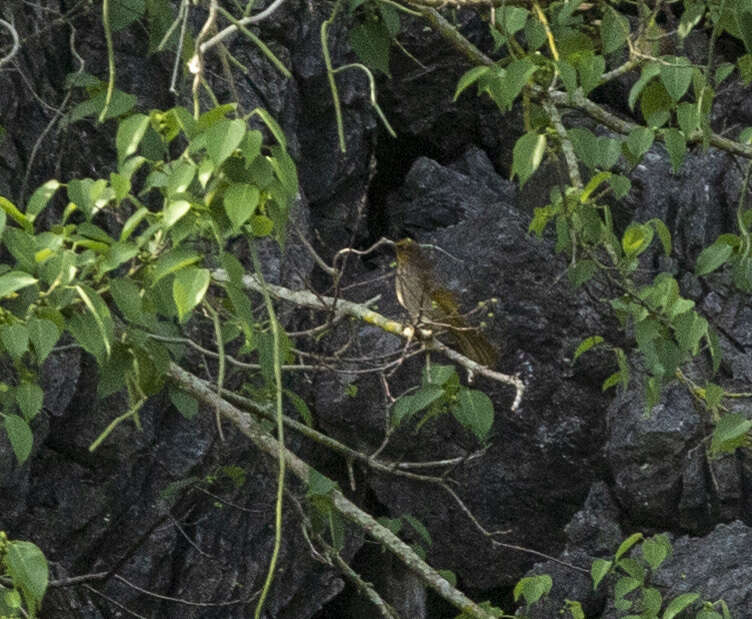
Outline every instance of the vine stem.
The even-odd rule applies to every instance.
[[[101,111],[98,119],[100,123],[104,121],[111,102],[112,96],[114,91],[114,87],[116,71],[114,57],[114,47],[110,25],[109,0],[103,0],[102,7],[102,18],[107,50],[108,60],[108,72],[109,74],[106,95],[104,105]]]
[[[263,277],[261,265],[255,245],[252,241],[250,246],[253,265],[259,281],[267,312],[269,316],[273,338],[273,371],[275,386],[275,412],[277,432],[277,449],[278,469],[277,492],[275,510],[275,536],[273,550],[265,581],[254,614],[255,619],[260,619],[262,609],[272,583],[281,545],[282,535],[282,517],[286,464],[284,440],[283,396],[280,352],[280,328],[269,292]],[[217,396],[217,406],[223,401]]]
[[[346,152],[346,145],[345,141],[341,107],[330,53],[328,47],[328,28],[334,20],[341,7],[341,0],[337,0],[331,13],[330,17],[322,22],[320,30],[320,37],[322,53],[326,69],[327,77],[332,95],[336,121],[339,146],[341,153]]]

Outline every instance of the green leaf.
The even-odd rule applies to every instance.
[[[182,416],[189,420],[195,417],[198,412],[198,402],[194,397],[182,390],[170,387],[169,392],[169,399]]]
[[[734,262],[732,272],[734,285],[740,290],[747,293],[752,293],[752,256],[741,256]]]
[[[127,195],[131,189],[131,185],[130,178],[124,175],[118,173],[112,172],[110,174],[110,184],[115,194],[115,200],[118,205]]]
[[[614,588],[614,596],[616,600],[619,600],[636,589],[641,586],[642,582],[641,580],[630,576],[623,576],[616,581]]]
[[[138,324],[143,324],[145,318],[143,308],[143,304],[140,287],[130,279],[126,278],[119,278],[110,281],[110,291],[114,301],[120,311],[128,322],[132,322]]]
[[[114,338],[114,324],[109,309],[98,293],[91,288],[80,283],[74,288],[94,318],[106,352],[109,356],[111,348],[111,343]]]
[[[539,166],[542,160],[546,145],[546,139],[544,135],[540,135],[534,132],[528,132],[518,139],[515,144],[513,151],[513,155],[512,176],[517,175],[522,187]]]
[[[111,191],[106,191],[107,187],[107,182],[103,179],[94,180],[89,178],[83,179],[75,179],[68,182],[67,189],[69,200],[82,210],[87,219],[90,220],[93,215],[109,201],[110,193],[113,198],[115,193]]]
[[[424,381],[429,384],[441,386],[445,385],[452,377],[456,376],[456,372],[454,366],[450,365],[444,365],[436,363],[431,363],[429,367],[424,368],[423,377]]]
[[[261,132],[257,130],[249,130],[245,135],[239,147],[247,165],[251,164],[260,154],[263,140],[263,136]]]
[[[684,10],[680,19],[679,25],[677,30],[680,40],[682,40],[687,37],[690,32],[702,18],[705,13],[706,5],[704,1],[690,1],[692,0],[684,2]]]
[[[566,611],[570,613],[572,619],[586,619],[586,616],[583,610],[580,602],[567,599],[564,600]]]
[[[652,241],[654,233],[652,228],[644,224],[633,224],[628,227],[623,236],[622,241],[622,248],[626,256],[631,257],[636,257],[646,250]]]
[[[599,55],[587,56],[577,63],[577,67],[580,78],[580,83],[585,95],[589,94],[600,82],[602,76],[605,70],[606,65],[604,57]]]
[[[741,2],[736,12],[736,17],[741,38],[744,43],[747,52],[752,54],[752,8],[748,3],[745,7]]]
[[[112,32],[117,32],[144,16],[146,5],[146,0],[110,0],[109,5],[109,23]]]
[[[752,421],[748,420],[742,413],[726,413],[720,419],[713,430],[710,450],[712,455],[715,457],[725,453],[732,453],[738,448],[743,446],[748,443],[748,439],[747,435],[752,427]]]
[[[251,219],[250,226],[251,224],[251,230],[254,236],[260,238],[268,236],[271,234],[274,228],[274,222],[268,217],[264,215],[254,215]]]
[[[502,79],[497,82],[499,88],[493,88],[489,91],[499,107],[504,111],[510,110],[515,100],[525,86],[537,70],[537,67],[530,59],[525,58],[513,61],[507,68]]]
[[[553,582],[550,576],[546,574],[542,574],[523,578],[516,584],[513,591],[514,601],[517,602],[522,595],[527,605],[531,605],[539,601],[543,596],[548,594],[552,588]]]
[[[20,271],[11,271],[11,272],[0,275],[0,298],[6,298],[18,290],[37,283],[37,279],[27,273]]]
[[[171,250],[159,258],[154,265],[151,275],[151,285],[153,286],[163,278],[168,275],[195,263],[201,260],[200,254],[190,249],[178,247]]]
[[[614,557],[614,561],[617,561],[624,555],[637,543],[644,539],[643,533],[638,532],[631,535],[622,542],[617,550]]]
[[[14,361],[21,358],[28,349],[29,339],[28,328],[22,324],[5,324],[0,327],[0,340],[8,353]]]
[[[116,340],[113,345],[112,351],[109,357],[99,366],[99,381],[97,387],[97,396],[104,399],[126,387],[126,377],[131,378],[134,373],[134,356],[129,348]],[[141,367],[138,369],[143,372],[147,368]]]
[[[649,128],[643,127],[638,127],[631,131],[626,141],[626,145],[633,158],[631,162],[634,166],[640,161],[643,155],[647,152],[654,142],[655,132]]]
[[[35,190],[28,201],[26,210],[26,214],[32,222],[36,217],[47,205],[54,194],[61,185],[57,180],[52,179],[48,181]]]
[[[616,563],[617,567],[624,571],[629,576],[641,582],[644,582],[646,575],[646,570],[642,563],[633,558],[622,558]]]
[[[32,542],[15,540],[8,543],[3,562],[6,570],[12,581],[15,588],[21,590],[28,610],[28,616],[37,617],[37,612],[48,586],[49,571],[46,559],[40,549]]]
[[[16,415],[4,415],[4,427],[13,450],[19,464],[23,464],[31,453],[33,442],[33,436],[31,430],[26,422],[20,417]]]
[[[42,407],[44,398],[44,391],[37,383],[24,381],[17,386],[15,390],[15,398],[20,410],[25,420],[29,422],[38,414]]]
[[[432,539],[428,530],[423,523],[416,518],[409,514],[404,514],[402,517],[419,535],[424,542],[429,546],[432,545]]]
[[[527,21],[524,29],[524,33],[529,49],[533,51],[538,49],[545,44],[547,37],[546,31],[543,25],[536,19],[532,19]]]
[[[652,81],[644,89],[641,96],[641,112],[648,126],[652,128],[659,128],[669,120],[674,103],[662,83],[657,81]]]
[[[618,50],[623,46],[630,32],[630,27],[628,19],[623,15],[607,4],[601,23],[600,32],[603,53],[608,54]]]
[[[601,336],[595,335],[597,336],[591,336],[585,339],[580,343],[575,352],[573,357],[572,364],[584,353],[601,343],[604,342],[604,338]]]
[[[269,148],[272,156],[268,159],[276,176],[280,182],[288,200],[294,199],[298,192],[298,181],[297,170],[294,162],[285,148],[280,145],[274,145]]]
[[[68,125],[87,117],[98,117],[101,113],[105,105],[106,99],[106,88],[101,88],[97,94],[91,98],[75,106],[64,120],[64,125]],[[114,118],[127,114],[137,103],[137,97],[115,88],[105,116],[103,120]]]
[[[305,401],[295,393],[285,388],[283,391],[300,415],[306,425],[310,427],[314,426],[313,416],[310,409]]]
[[[692,604],[700,597],[699,593],[687,593],[680,595],[671,601],[666,608],[662,616],[662,619],[672,619]]]
[[[395,401],[391,417],[392,424],[395,428],[415,413],[421,411],[429,406],[444,395],[444,391],[441,386],[433,385],[425,385],[415,393],[401,396]]]
[[[469,70],[464,74],[463,74],[458,83],[453,99],[455,101],[464,90],[485,75],[488,74],[491,69],[486,66],[478,66]]]
[[[255,108],[251,113],[251,115],[258,115],[267,127],[281,147],[286,149],[286,139],[283,132],[278,124],[270,114],[263,108]]]
[[[682,350],[686,351],[694,356],[698,353],[700,340],[708,334],[708,323],[706,319],[693,311],[688,311],[681,314],[674,320],[673,325],[676,334],[676,338]]]
[[[484,441],[487,437],[493,423],[494,415],[493,405],[489,397],[481,391],[464,388],[459,391],[456,405],[452,407],[452,412],[455,418],[464,426],[471,430],[480,441]]]
[[[253,215],[258,205],[260,197],[260,192],[257,186],[244,183],[233,183],[226,191],[223,199],[225,211],[232,224],[235,231],[239,230],[242,225]]]
[[[437,570],[442,577],[449,582],[452,587],[456,587],[457,583],[457,577],[455,573],[450,570]]]
[[[134,114],[120,122],[116,136],[116,145],[118,165],[119,171],[127,158],[136,152],[141,141],[149,125],[149,117],[143,114]]]
[[[168,204],[163,213],[163,221],[167,229],[171,228],[176,223],[191,210],[191,204],[186,200],[173,200]]]
[[[4,197],[0,196],[0,209],[9,216],[28,232],[32,231],[31,221],[22,213],[18,209],[14,204]]]
[[[98,335],[98,328],[93,316],[89,313],[76,313],[66,323],[66,328],[86,351],[96,357],[98,361],[103,362],[105,358],[106,351],[102,337]]]
[[[690,64],[688,58],[667,56],[664,60],[660,67],[660,78],[667,92],[674,101],[678,101],[687,91],[691,82],[694,69]]]
[[[668,256],[671,254],[672,245],[670,232],[663,221],[658,218],[653,218],[647,222],[648,225],[652,225],[660,240],[664,250],[665,255]]]
[[[523,8],[512,6],[501,6],[496,12],[496,23],[507,36],[513,35],[524,28],[530,11]]]
[[[206,147],[207,153],[217,168],[232,154],[239,145],[246,131],[246,123],[241,119],[230,120],[226,119],[222,119],[210,127],[206,132]]]
[[[593,590],[596,590],[603,579],[609,572],[613,564],[612,561],[596,558],[591,565],[591,576],[593,583]]]
[[[380,524],[396,535],[399,533],[402,528],[403,524],[401,518],[388,518],[384,516],[377,518],[378,523]]]
[[[742,56],[737,60],[737,64],[742,82],[747,87],[751,81],[752,83],[752,53],[749,53]]]
[[[631,188],[631,181],[626,177],[622,175],[614,175],[610,177],[608,181],[616,198],[620,199],[626,196],[629,192]]]
[[[642,610],[648,617],[657,617],[658,614],[662,605],[663,599],[661,594],[656,588],[644,588],[642,591]]]
[[[685,136],[690,136],[700,127],[700,109],[697,103],[683,102],[677,106],[677,112],[676,110],[678,124]]]
[[[735,64],[728,62],[719,65],[715,72],[715,82],[717,85],[720,84],[732,74],[735,69]]]
[[[60,337],[60,333],[55,323],[49,320],[32,317],[27,323],[29,338],[34,347],[37,359],[40,364],[45,360]]]
[[[614,175],[610,172],[606,171],[601,171],[594,175],[588,182],[580,196],[580,203],[583,204],[587,203],[593,192],[604,182]]]
[[[307,497],[324,496],[328,495],[337,488],[337,483],[320,473],[312,467],[310,467],[310,473],[308,481],[308,489],[306,495]]]
[[[169,172],[166,189],[168,197],[172,197],[176,194],[179,194],[187,191],[196,174],[197,167],[193,162],[182,160],[175,164]]]
[[[578,288],[589,281],[598,270],[597,264],[591,260],[585,259],[578,261],[575,265],[568,267],[568,277],[571,284],[574,288]]]
[[[697,258],[695,269],[696,276],[704,276],[714,271],[727,262],[733,252],[733,247],[724,242],[717,241],[704,249]]]
[[[279,341],[278,360],[274,356],[274,338],[271,331],[259,332],[255,334],[255,340],[257,344],[259,355],[259,362],[264,380],[270,385],[274,384],[274,363],[284,364],[291,345],[288,337],[281,326],[278,323]]]
[[[210,283],[211,277],[210,273],[208,269],[193,267],[192,266],[181,270],[177,273],[173,281],[173,296],[178,312],[179,321],[183,322],[187,315],[202,301]]]
[[[560,60],[557,64],[559,74],[567,92],[571,97],[575,92],[577,88],[577,73],[575,67],[570,63],[565,60]]]
[[[641,546],[641,554],[652,570],[656,570],[664,561],[671,551],[671,545],[668,539],[665,535],[656,535],[651,538],[646,539]]]
[[[389,77],[389,54],[392,38],[385,24],[381,21],[374,21],[368,20],[350,29],[349,38],[352,49],[363,63],[370,68],[379,70]]]
[[[654,78],[660,74],[660,65],[656,62],[652,61],[643,66],[640,78],[636,82],[631,89],[628,98],[628,103],[630,110],[634,110],[635,103],[640,95],[647,85]]]

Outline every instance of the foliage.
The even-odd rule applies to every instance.
[[[623,616],[638,619],[672,619],[691,607],[701,596],[697,593],[684,593],[666,601],[659,589],[651,584],[651,574],[655,572],[671,554],[672,546],[668,538],[662,533],[646,539],[641,533],[635,533],[622,542],[612,559],[594,559],[590,572],[595,590],[606,580],[612,581],[615,608],[623,613],[630,613]],[[704,619],[730,619],[731,615],[722,601],[715,604],[705,602],[695,616]],[[712,609],[717,605],[722,609],[723,616]]]
[[[27,541],[9,540],[5,532],[0,530],[0,576],[10,581],[10,587],[0,582],[0,616],[12,618],[17,617],[36,617],[48,585],[48,565],[43,553],[35,544]]]
[[[461,384],[454,366],[432,364],[425,367],[422,374],[422,383],[418,390],[413,393],[402,395],[395,401],[392,411],[391,419],[393,427],[398,427],[420,412],[425,411],[417,425],[418,429],[430,419],[449,412],[481,441],[485,441],[488,437],[494,418],[493,404],[488,396],[479,390],[471,389]]]
[[[208,111],[195,120],[183,107],[132,115],[121,121],[116,138],[118,166],[108,179],[72,179],[65,184],[50,180],[32,195],[24,213],[5,198],[0,206],[18,227],[5,226],[3,242],[17,264],[0,276],[0,294],[6,301],[0,329],[0,344],[15,364],[16,378],[2,393],[4,425],[19,462],[24,462],[31,452],[31,422],[41,409],[43,394],[38,382],[39,367],[65,332],[97,359],[101,369],[98,393],[103,397],[126,387],[132,405],[123,418],[136,418],[145,397],[160,391],[164,383],[163,374],[172,351],[179,355],[181,348],[170,349],[153,336],[174,337],[179,334],[176,324],[184,323],[205,300],[210,282],[210,270],[219,260],[233,277],[224,287],[236,314],[222,329],[243,339],[247,352],[258,348],[261,330],[237,281],[243,269],[232,256],[223,253],[226,242],[242,234],[251,239],[272,235],[281,246],[285,241],[285,224],[290,203],[297,192],[297,177],[280,129],[267,113],[259,109],[243,118],[227,119],[236,106],[227,104]],[[36,230],[35,219],[64,188],[68,202],[59,224],[48,230]],[[195,405],[187,395],[172,390],[171,399],[186,416],[195,415]],[[264,147],[262,133],[246,124],[258,115],[278,143]],[[125,221],[117,234],[110,234],[100,213],[114,213]],[[179,154],[172,159],[167,151],[180,144]],[[115,427],[109,426],[100,440]],[[205,250],[214,245],[214,254]]]
[[[219,367],[216,393],[222,395],[226,343],[256,360],[261,369],[245,385],[258,403],[276,405],[280,471],[275,557],[278,552],[285,458],[281,409],[283,393],[309,426],[315,425],[309,408],[299,396],[282,386],[281,369],[293,345],[277,320],[255,251],[259,240],[269,236],[284,248],[289,209],[298,192],[297,172],[281,129],[264,108],[243,113],[237,103],[219,104],[202,74],[201,32],[192,55],[176,25],[189,23],[187,12],[174,16],[167,0],[106,2],[102,4],[110,64],[108,82],[81,70],[66,77],[66,87],[77,100],[63,121],[69,125],[85,119],[119,122],[114,141],[116,164],[107,178],[49,179],[22,205],[0,196],[0,238],[12,261],[0,267],[0,351],[11,370],[0,385],[0,417],[17,460],[22,465],[33,453],[33,427],[45,404],[39,370],[56,346],[72,341],[98,361],[100,398],[124,390],[129,403],[90,446],[93,451],[126,419],[139,425],[139,410],[147,398],[163,390],[169,366],[186,352],[182,329],[201,320],[213,327]],[[706,407],[715,426],[709,446],[710,455],[721,455],[748,444],[752,421],[723,405],[732,395],[710,380],[721,360],[717,334],[671,273],[660,273],[647,283],[640,272],[658,244],[665,255],[672,255],[672,236],[660,218],[618,227],[611,206],[631,190],[629,174],[658,143],[666,150],[674,171],[679,171],[691,145],[720,147],[751,157],[752,127],[730,140],[713,133],[710,120],[720,85],[729,80],[752,81],[752,11],[740,0],[685,2],[679,10],[675,49],[662,49],[669,36],[660,30],[662,3],[581,3],[575,0],[502,4],[488,14],[495,61],[482,54],[436,11],[415,0],[409,8],[391,0],[336,0],[319,33],[343,151],[345,147],[336,74],[355,67],[369,78],[371,104],[389,132],[391,128],[376,100],[375,74],[390,77],[391,52],[398,47],[405,16],[425,18],[476,64],[458,80],[454,100],[474,89],[505,113],[519,105],[525,120],[508,170],[524,186],[548,160],[562,165],[570,176],[533,215],[529,230],[541,237],[552,232],[557,252],[567,255],[571,285],[613,294],[601,298],[634,340],[639,359],[600,334],[588,334],[575,351],[575,359],[598,345],[612,350],[618,370],[605,380],[602,388],[630,385],[636,363],[645,375],[646,409],[656,404],[669,381],[681,380]],[[135,96],[116,89],[111,35],[143,20],[148,24],[149,50],[174,49],[178,59],[190,59],[194,109],[140,110]],[[593,586],[612,581],[618,610],[671,619],[698,601],[697,593],[664,600],[649,578],[671,552],[667,538],[635,535],[625,540],[611,560],[597,559],[592,566]],[[489,397],[462,384],[453,366],[430,364],[424,369],[419,387],[395,399],[388,432],[450,414],[482,443],[488,442],[495,414]],[[735,233],[723,234],[696,257],[695,276],[709,279],[725,268],[733,285],[746,294],[752,291],[752,210],[745,207],[750,164],[740,194]],[[2,568],[14,587],[3,592],[4,614],[36,614],[47,585],[47,563],[36,545],[1,538]],[[569,106],[592,111],[595,90],[631,71],[636,73],[625,104],[641,122],[624,122],[604,112],[594,116],[604,130],[565,126],[558,109]],[[345,523],[334,502],[338,484],[313,469],[307,483],[313,531],[338,553],[345,544]],[[334,67],[329,52],[328,27],[346,13],[350,47],[362,62]],[[530,607],[551,591],[551,578],[543,575],[523,578],[512,591],[515,599]],[[244,279],[249,268],[227,251],[229,243],[247,243],[264,303],[248,294]],[[691,63],[680,45],[694,29],[704,29],[710,39],[706,64]],[[396,534],[406,524],[421,543],[413,549],[421,557],[432,540],[426,527],[411,515],[382,522]],[[283,75],[291,73],[259,38],[222,7],[220,13],[254,43]],[[188,419],[198,414],[198,402],[189,392],[170,384],[169,400]],[[719,36],[735,38],[745,53],[716,67],[714,47]],[[463,611],[463,616],[507,616],[488,603]],[[697,384],[686,369],[708,356],[710,365]],[[40,215],[53,204],[59,216],[54,225],[42,227]],[[215,104],[202,113],[198,92],[202,84]],[[707,603],[697,617],[727,617]],[[583,616],[577,602],[567,601],[567,613]],[[223,474],[240,480],[238,472],[227,468]],[[444,585],[456,578],[446,571]]]

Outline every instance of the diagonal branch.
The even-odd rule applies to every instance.
[[[430,349],[437,350],[452,360],[474,373],[481,374],[499,382],[513,386],[517,390],[511,410],[517,410],[524,394],[525,383],[518,377],[494,371],[479,364],[436,340],[431,330],[404,325],[385,317],[364,305],[341,299],[315,294],[307,290],[293,290],[277,285],[266,283],[266,287],[269,293],[276,298],[288,301],[296,305],[328,312],[334,311],[336,318],[347,315],[378,327],[385,331],[409,340],[417,337]],[[255,275],[244,275],[242,282],[245,288],[261,293],[263,289]],[[212,272],[212,278],[219,283],[229,282],[229,277],[225,270],[219,269]]]
[[[343,495],[339,490],[335,489],[330,494],[334,508],[343,516],[358,526],[402,560],[420,579],[424,584],[432,589],[441,597],[466,614],[482,619],[491,619],[493,615],[484,610],[463,593],[454,587],[433,568],[422,560],[408,545]],[[184,390],[192,395],[211,408],[215,408],[262,451],[273,458],[282,452],[289,470],[303,482],[307,484],[314,470],[303,460],[283,446],[257,423],[250,414],[241,411],[216,395],[212,388],[172,362],[167,371],[167,376]]]

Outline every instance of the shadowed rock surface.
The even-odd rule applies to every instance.
[[[483,300],[499,299],[475,315],[500,353],[499,370],[520,375],[528,386],[521,410],[511,413],[512,390],[478,377],[475,386],[491,395],[496,415],[487,450],[453,469],[454,490],[485,529],[504,533],[486,538],[444,489],[355,468],[353,491],[345,461],[291,433],[288,444],[372,513],[395,518],[409,513],[426,525],[433,541],[426,554],[434,567],[451,569],[474,598],[509,605],[509,589],[540,557],[508,546],[523,546],[589,570],[591,558],[612,556],[621,538],[637,530],[673,533],[674,554],[656,576],[667,596],[695,590],[712,600],[723,597],[739,617],[752,606],[748,589],[752,469],[746,452],[709,461],[704,450],[710,426],[684,388],[671,387],[647,419],[638,380],[625,393],[601,392],[601,384],[615,369],[611,355],[596,350],[570,363],[581,339],[596,333],[618,339],[618,327],[599,300],[567,285],[565,258],[555,256],[553,239],[530,236],[531,195],[545,194],[554,180],[542,169],[521,193],[507,178],[520,112],[501,117],[495,107],[467,92],[454,104],[451,99],[458,77],[468,68],[448,46],[407,18],[404,45],[428,67],[424,69],[402,54],[394,56],[393,82],[382,82],[382,105],[401,137],[386,138],[368,105],[367,81],[354,70],[337,75],[348,152],[338,152],[334,115],[319,46],[319,28],[329,5],[290,0],[256,32],[294,73],[286,81],[256,47],[238,36],[227,45],[248,70],[236,83],[244,111],[263,105],[282,124],[299,168],[302,193],[293,219],[327,258],[353,239],[411,236],[446,250],[432,254],[435,267],[469,312]],[[149,617],[247,618],[264,578],[273,541],[274,464],[232,431],[226,444],[218,443],[212,410],[185,420],[163,395],[152,398],[141,412],[142,431],[123,423],[93,455],[88,446],[128,404],[121,393],[98,400],[96,363],[77,349],[54,352],[43,368],[44,412],[34,421],[35,449],[26,465],[18,467],[4,435],[0,436],[0,527],[13,539],[28,539],[40,546],[51,563],[53,579],[100,573],[89,585],[52,588],[45,601],[45,617],[111,617],[120,612],[114,602]],[[643,257],[646,281],[662,270],[670,271],[720,332],[725,359],[717,382],[747,392],[752,378],[752,306],[720,274],[712,276],[713,291],[691,274],[698,251],[720,233],[732,231],[740,178],[725,154],[692,152],[684,169],[674,176],[665,152],[656,146],[631,175],[635,189],[620,207],[641,221],[660,216],[672,231],[676,253],[670,261],[651,251]],[[7,3],[20,35],[34,39],[0,76],[0,123],[9,133],[0,145],[0,194],[16,201],[49,178],[107,177],[114,168],[114,120],[99,126],[90,118],[44,133],[56,112],[37,101],[38,96],[56,108],[66,99],[65,77],[79,66],[69,47],[70,28],[17,0]],[[279,571],[263,616],[285,618],[377,616],[335,569],[316,561],[301,533],[299,510],[288,496]],[[367,454],[383,441],[388,400],[376,375],[318,372],[287,385],[310,405],[318,428]],[[129,28],[115,36],[118,88],[138,95],[140,111],[180,104],[168,91],[172,54],[147,55],[146,33]],[[387,598],[408,618],[455,616],[352,529],[342,555],[384,586]],[[455,420],[445,416],[399,428],[384,455],[411,461],[469,456],[480,446]],[[564,598],[581,599],[589,617],[612,617],[611,600],[594,593],[588,576],[550,561],[535,568],[553,575],[556,589],[533,617],[554,617]],[[262,253],[268,279],[296,288],[324,281],[292,230],[285,254],[268,245]],[[400,351],[404,342],[369,325],[344,325],[315,344],[314,352],[332,353],[355,331],[351,358]],[[86,9],[71,16],[86,72],[105,78],[106,52],[97,14]],[[389,278],[348,290],[347,297],[362,301],[380,294],[379,311],[398,320],[402,315]],[[390,271],[391,254],[368,261],[350,260],[346,284],[362,284]],[[413,356],[388,381],[393,397],[418,383],[424,360]],[[334,65],[355,60],[340,22],[329,30]],[[280,314],[289,330],[310,327],[312,318],[287,307]],[[459,22],[478,44],[488,45],[481,23],[460,13]],[[725,91],[731,113],[743,116],[750,102],[736,90]],[[213,606],[186,605],[144,594],[130,584],[164,595]],[[65,204],[53,204],[40,218],[40,226],[56,221]],[[221,101],[230,100],[229,86],[212,77]],[[302,502],[305,488],[289,481],[291,496]],[[189,353],[183,363],[199,371],[203,360]],[[63,0],[46,2],[48,9],[65,11]],[[222,75],[218,61],[208,60],[213,75]],[[208,344],[212,334],[194,334]],[[432,363],[448,363],[434,353]]]

